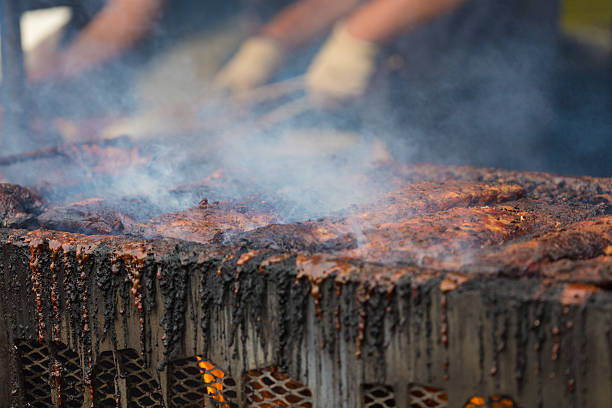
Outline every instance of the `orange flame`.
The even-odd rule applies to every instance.
[[[198,364],[208,395],[215,400],[221,402],[226,402],[222,394],[223,389],[223,385],[220,380],[225,377],[225,373],[221,370],[217,368],[211,363],[202,359],[200,356],[196,356]],[[228,404],[223,404],[221,408],[230,408]]]

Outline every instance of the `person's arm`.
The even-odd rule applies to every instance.
[[[160,10],[164,0],[109,0],[109,2],[77,36],[68,47],[58,55],[58,77],[69,77],[80,74],[125,52],[147,34]]]
[[[323,105],[357,97],[363,95],[376,69],[378,54],[382,44],[415,26],[449,10],[465,0],[372,0],[358,9],[340,24],[336,28],[313,61],[307,72],[306,79],[307,88],[314,101]]]
[[[278,14],[267,24],[262,29],[260,35],[273,39],[279,43],[286,49],[291,49],[296,48],[312,40],[326,31],[337,20],[346,15],[358,5],[359,0],[302,0],[287,7]]]
[[[357,10],[347,19],[346,24],[347,31],[356,38],[377,43],[382,43],[430,19],[453,9],[466,0],[373,0],[364,5]]]
[[[237,94],[247,91],[266,82],[282,64],[287,51],[294,49],[312,40],[321,35],[338,19],[348,14],[358,4],[358,0],[301,0],[285,8],[263,27],[257,35],[246,40],[235,55],[220,71],[217,75],[214,82],[216,87]]]

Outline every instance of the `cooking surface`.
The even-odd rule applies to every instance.
[[[384,176],[391,191],[380,193],[363,204],[355,205],[322,218],[290,222],[277,210],[283,203],[252,194],[240,199],[213,201],[212,197],[235,181],[218,171],[214,177],[174,189],[173,194],[188,194],[201,199],[198,205],[182,211],[160,214],[161,210],[145,198],[104,199],[93,198],[43,209],[36,194],[22,188],[2,185],[3,226],[41,228],[27,234],[32,241],[40,236],[59,237],[43,230],[49,230],[98,235],[123,235],[137,240],[171,238],[218,246],[241,252],[249,250],[253,258],[258,252],[300,254],[303,262],[317,258],[318,269],[328,267],[321,259],[340,259],[349,266],[350,262],[379,264],[396,268],[416,266],[430,270],[522,276],[528,275],[607,287],[612,283],[612,179],[580,177],[562,177],[541,173],[530,173],[421,164],[403,166],[388,163],[375,165],[355,176],[370,184]],[[91,238],[61,234],[74,245],[101,241],[102,237]],[[315,275],[322,272],[307,268]]]

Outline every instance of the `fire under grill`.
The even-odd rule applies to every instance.
[[[4,380],[0,384],[2,406],[29,407],[361,407],[365,408],[416,407],[608,407],[612,396],[612,180],[428,165],[399,166],[386,164],[384,177],[397,187],[345,212],[317,220],[284,223],[260,198],[214,202],[203,199],[198,206],[185,211],[142,217],[142,203],[90,199],[73,203],[49,204],[32,191],[15,185],[0,185],[0,258],[2,305],[1,352]],[[201,184],[182,188],[204,192]]]

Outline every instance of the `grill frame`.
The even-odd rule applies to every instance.
[[[133,296],[120,287],[114,289],[115,318],[111,329],[102,340],[105,309],[112,303],[95,277],[110,273],[113,251],[133,244],[148,245],[150,256],[144,264],[141,277],[154,277],[161,270],[162,279],[150,279],[149,289],[143,290],[145,365],[151,377],[158,378],[164,399],[168,399],[168,370],[155,370],[164,359],[164,336],[178,335],[178,346],[172,360],[199,356],[218,363],[220,369],[235,380],[238,406],[245,402],[244,372],[274,365],[311,389],[314,407],[360,407],[362,384],[377,384],[393,387],[398,407],[409,400],[409,384],[416,383],[447,390],[450,407],[462,407],[473,395],[510,395],[520,407],[540,403],[544,407],[601,406],[612,397],[605,381],[607,336],[612,308],[610,291],[598,291],[587,301],[574,306],[562,306],[558,296],[566,284],[543,285],[538,278],[477,277],[444,294],[440,288],[446,274],[407,274],[395,283],[390,296],[387,287],[373,287],[368,301],[360,307],[355,298],[361,284],[358,280],[346,282],[339,295],[332,279],[321,283],[319,305],[315,304],[308,279],[297,280],[296,260],[289,258],[257,272],[261,259],[256,257],[241,268],[240,291],[227,290],[221,302],[210,293],[235,286],[236,267],[219,248],[171,240],[141,241],[118,239],[98,245],[84,261],[74,246],[67,254],[73,273],[82,267],[88,278],[73,300],[77,303],[85,286],[89,289],[87,302],[91,329],[85,337],[70,316],[82,323],[80,304],[69,311],[61,304],[60,340],[83,358],[91,346],[94,356],[102,352],[128,349],[141,350],[141,327]],[[30,284],[30,244],[24,241],[26,231],[6,230],[0,232],[0,269],[5,270],[2,290],[21,300],[18,304],[3,304],[11,338],[37,339],[39,323],[35,310],[36,303]],[[166,332],[159,325],[169,308],[185,315],[183,330]],[[12,381],[10,399],[17,407],[24,397],[18,364],[8,364]],[[50,279],[51,251],[43,243],[38,254],[42,279]],[[184,288],[184,303],[174,301],[168,295],[168,284]],[[366,312],[360,359],[356,359],[359,318]],[[443,344],[441,331],[444,320],[448,325],[448,347]],[[92,246],[91,238],[69,233],[78,242]],[[44,315],[48,334],[53,326],[53,314]],[[58,267],[56,281],[64,280],[63,271]],[[535,375],[533,363],[540,362],[539,374]],[[69,298],[58,287],[59,299]],[[126,272],[117,276],[120,281],[128,276]],[[517,379],[517,370],[522,371],[522,380]],[[559,343],[556,358],[551,356]],[[83,372],[89,369],[84,358]],[[377,268],[364,263],[361,268]],[[280,319],[286,313],[290,321]],[[567,390],[573,382],[574,392]]]

